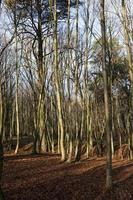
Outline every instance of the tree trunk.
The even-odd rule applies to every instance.
[[[64,161],[66,160],[66,157],[64,145],[65,141],[64,142],[65,138],[64,131],[63,116],[62,103],[61,97],[60,82],[59,70],[58,55],[58,47],[57,30],[57,13],[56,0],[54,0],[54,63],[55,71],[54,69],[55,74],[55,78],[56,94],[57,101],[58,113],[58,117],[60,133],[60,140],[61,156],[61,160]]]
[[[127,12],[125,0],[122,0],[121,3],[122,7],[122,11],[123,25],[125,39],[125,43],[127,52],[127,56],[129,68],[128,71],[129,69],[129,73],[131,84],[130,93],[131,99],[131,103],[130,107],[131,112],[130,117],[131,117],[131,121],[133,121],[133,61],[132,48],[132,44],[130,40],[129,31],[129,24],[127,16]],[[131,124],[131,129],[129,138],[130,152],[130,159],[133,159],[133,140],[132,142],[133,134],[133,129]]]
[[[4,200],[4,197],[1,186],[1,182],[3,171],[3,151],[2,136],[2,123],[3,119],[2,121],[3,111],[2,97],[1,84],[1,80],[0,82],[0,200]]]
[[[38,15],[38,27],[37,31],[38,39],[38,71],[39,89],[39,94],[38,107],[38,111],[37,128],[39,131],[38,143],[39,145],[38,150],[39,148],[39,152],[46,152],[46,143],[45,126],[45,110],[46,112],[45,107],[45,73],[44,62],[43,57],[44,59],[43,52],[43,43],[42,26],[42,4],[41,0],[38,0],[36,4],[37,5]]]
[[[16,113],[16,128],[17,142],[15,152],[16,155],[18,153],[20,136],[20,132],[19,121],[19,111],[18,98],[18,94],[19,78],[19,71],[18,56],[18,46],[17,31],[17,21],[16,10],[17,12],[16,8],[17,10],[16,5],[16,0],[15,2],[15,7],[14,14],[14,18],[15,34],[15,60],[16,74],[16,78],[15,76],[16,80],[15,79],[16,83],[16,87],[15,96],[15,101],[16,105],[15,103]]]
[[[106,57],[106,34],[105,17],[105,12],[104,8],[105,6],[105,2],[104,0],[100,0],[100,8],[101,24],[102,42],[102,47],[103,65],[103,71],[104,89],[104,96],[105,114],[105,119],[106,129],[106,133],[107,141],[106,139],[107,157],[106,175],[106,187],[109,189],[113,188],[112,187],[112,159],[111,142],[111,131],[112,133],[111,126],[111,117],[110,106],[112,105],[109,105],[111,96],[109,89],[110,88],[108,84],[108,76],[107,72]]]

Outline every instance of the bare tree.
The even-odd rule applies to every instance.
[[[103,0],[101,0],[100,3],[100,8],[101,24],[102,42],[102,50],[103,66],[103,70],[104,88],[104,96],[105,114],[105,126],[107,141],[106,145],[107,151],[107,160],[106,177],[106,187],[108,188],[112,188],[112,160],[111,143],[111,133],[112,131],[111,122],[112,118],[111,120],[110,103],[111,102],[110,100],[111,96],[110,95],[108,79],[109,78],[107,73],[106,56],[106,33],[105,16],[105,8],[104,10],[105,5],[105,1]]]

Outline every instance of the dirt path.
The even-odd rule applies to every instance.
[[[58,155],[45,154],[45,155],[32,156],[28,155],[22,156],[11,156],[5,157],[4,169],[3,182],[3,189],[7,200],[71,200],[110,200],[108,199],[117,200],[124,200],[133,199],[133,162],[125,161],[114,161],[113,165],[114,167],[113,173],[114,175],[114,189],[110,192],[106,191],[105,186],[105,159],[99,159],[85,160],[79,163],[70,163],[72,164],[61,163]]]

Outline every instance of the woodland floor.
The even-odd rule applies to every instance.
[[[110,192],[105,189],[105,158],[98,159],[94,158],[89,160],[83,160],[79,163],[73,163],[69,164],[60,162],[59,155],[44,154],[42,155],[33,156],[31,155],[21,155],[17,156],[9,155],[5,155],[3,180],[2,185],[6,200],[71,200],[124,200],[133,199],[133,162],[125,160],[124,161],[116,160],[113,161],[113,171],[114,187]]]

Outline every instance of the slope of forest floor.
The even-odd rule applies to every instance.
[[[6,200],[111,200],[124,200],[133,199],[133,162],[125,160],[124,161],[116,160],[113,161],[113,174],[114,186],[111,192],[105,189],[105,158],[93,158],[89,160],[83,160],[78,163],[61,163],[60,160],[59,155],[55,154],[43,154],[34,156],[30,155],[20,155],[16,156],[12,155],[6,155],[4,163],[4,171],[2,183],[3,189],[5,196]]]

